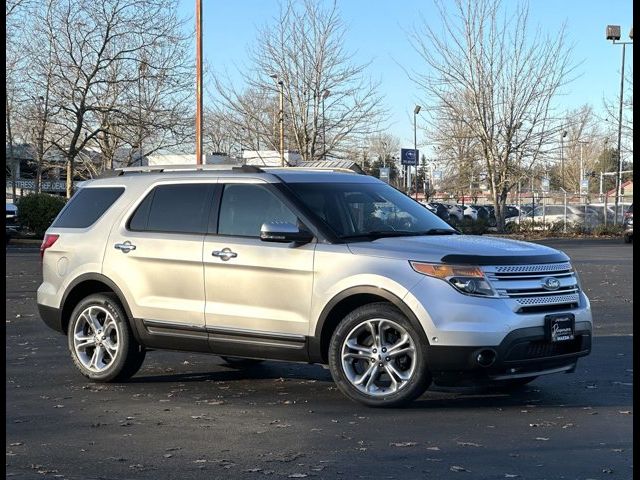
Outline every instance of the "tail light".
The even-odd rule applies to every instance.
[[[55,234],[45,234],[43,241],[40,247],[40,255],[42,260],[44,254],[46,250],[55,244],[59,237],[59,235]]]

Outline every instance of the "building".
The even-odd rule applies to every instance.
[[[621,183],[621,197],[622,195],[621,201],[627,203],[631,203],[633,198],[633,180],[629,180]],[[616,192],[616,187],[606,192],[607,202],[615,202]]]
[[[260,167],[281,167],[281,159],[279,151],[275,150],[260,150],[256,151],[252,150],[242,150],[242,163],[248,165],[252,165]],[[285,151],[284,156],[285,166],[297,166],[302,160],[302,156],[296,152]]]

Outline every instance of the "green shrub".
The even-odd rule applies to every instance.
[[[597,236],[606,236],[610,235],[615,236],[622,235],[624,232],[624,225],[617,225],[609,224],[605,226],[604,224],[599,224],[592,229],[592,233]]]
[[[42,193],[39,194],[35,193],[22,197],[17,201],[18,215],[18,220],[21,226],[32,232],[38,237],[42,237],[60,211],[64,206],[66,201],[63,197]]]
[[[579,222],[567,222],[567,232],[571,234],[588,234],[589,230],[587,226],[582,222],[578,221]]]
[[[552,232],[553,233],[562,233],[564,230],[564,222],[562,221],[557,221],[550,224],[548,224],[548,231]]]

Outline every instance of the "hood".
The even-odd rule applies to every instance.
[[[355,242],[347,245],[353,254],[431,262],[438,262],[454,264],[495,265],[550,263],[570,261],[568,257],[562,252],[545,246],[521,241],[482,236],[464,235],[436,235],[432,236],[383,238],[368,242]]]

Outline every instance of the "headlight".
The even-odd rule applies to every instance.
[[[477,266],[437,264],[410,261],[412,268],[418,273],[443,280],[447,282],[457,290],[462,293],[467,295],[497,297],[496,293],[486,279],[481,269]]]

